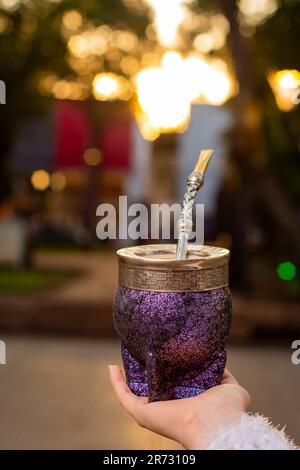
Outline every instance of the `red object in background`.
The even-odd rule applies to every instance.
[[[100,167],[124,170],[128,169],[130,165],[131,145],[131,131],[130,120],[114,121],[110,119],[107,124],[103,127],[98,138],[98,142],[94,142],[92,138],[92,131],[90,119],[87,111],[84,107],[82,103],[67,101],[62,101],[57,103],[55,111],[56,142],[55,145],[55,167],[60,168],[81,167],[85,165],[83,158],[84,153],[88,148],[96,146],[102,152],[103,160]],[[105,114],[105,108],[101,110]]]
[[[102,131],[100,137],[99,146],[102,152],[103,158],[103,167],[107,168],[128,169],[130,164],[131,144],[131,140],[130,123],[120,123],[116,122],[114,123],[110,122]]]
[[[81,105],[77,103],[69,101],[57,102],[55,113],[56,141],[55,148],[55,164],[57,168],[76,167],[84,166],[83,155],[87,148],[91,147],[91,132],[89,120],[87,114]]]

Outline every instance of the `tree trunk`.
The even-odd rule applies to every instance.
[[[237,97],[237,124],[233,154],[243,180],[243,187],[254,194],[258,194],[276,225],[288,234],[298,256],[300,259],[300,228],[295,210],[266,165],[263,150],[263,142],[261,132],[261,119],[258,115],[254,123],[250,124],[249,115],[255,109],[261,116],[262,112],[256,98],[256,86],[250,54],[247,49],[246,42],[240,31],[237,16],[237,7],[236,0],[220,0],[220,6],[230,25],[229,41],[236,74],[239,84],[239,93]]]

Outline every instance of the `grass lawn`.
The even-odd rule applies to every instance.
[[[68,273],[61,271],[50,271],[34,270],[8,269],[0,268],[0,293],[10,293],[14,294],[23,293],[33,293],[41,290],[45,288],[52,287],[60,283],[68,277],[70,277]]]

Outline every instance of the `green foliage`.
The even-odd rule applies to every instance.
[[[16,129],[22,116],[31,116],[49,108],[49,99],[41,96],[38,90],[38,78],[42,72],[53,72],[60,77],[66,77],[76,73],[70,67],[67,59],[66,44],[60,32],[62,15],[65,11],[73,9],[79,10],[85,19],[96,25],[107,24],[113,28],[131,30],[141,38],[145,38],[145,30],[149,22],[146,12],[128,8],[122,0],[63,0],[56,2],[48,0],[29,0],[23,3],[14,11],[8,12],[0,9],[0,14],[7,19],[9,26],[4,34],[0,34],[0,78],[6,82],[8,105],[0,107],[1,138],[0,143],[0,172],[2,176],[0,183],[0,191],[7,192],[5,185],[9,179],[5,173],[3,163],[8,152]],[[264,123],[263,130],[270,169],[276,173],[291,197],[296,200],[300,200],[299,141],[300,124],[299,108],[290,114],[288,118],[278,111],[266,79],[266,72],[271,67],[300,69],[299,39],[300,21],[300,2],[296,0],[282,0],[276,13],[256,29],[255,35],[245,38],[255,70],[255,84],[258,97],[263,104],[264,114]],[[201,13],[221,11],[222,0],[216,1],[198,0],[192,9]],[[105,66],[108,71],[110,64],[105,62]]]
[[[284,69],[300,69],[299,39],[300,23],[300,2],[296,0],[282,0],[280,8],[264,23],[258,27],[253,37],[249,38],[249,48],[255,69],[259,95],[264,104],[264,120],[263,131],[269,167],[293,202],[300,203],[300,158],[299,151],[300,111],[299,106],[289,113],[279,111],[272,92],[266,80],[266,74],[271,68]]]
[[[0,293],[22,294],[35,292],[45,288],[54,287],[66,279],[66,273],[57,271],[53,272],[49,272],[34,270],[24,270],[4,269],[0,269]]]
[[[254,43],[256,55],[260,62],[264,64],[264,68],[276,67],[280,69],[284,69],[295,68],[300,70],[300,56],[299,51],[300,43],[299,39],[300,23],[300,4],[299,0],[282,0],[281,5],[274,15],[270,17],[267,21],[257,28],[254,38]]]
[[[45,70],[54,72],[59,76],[63,76],[71,72],[66,56],[66,45],[60,33],[61,18],[64,12],[73,9],[80,11],[84,17],[93,21],[95,25],[108,24],[115,28],[123,28],[133,31],[139,35],[143,35],[148,22],[147,17],[134,10],[128,9],[121,0],[100,1],[96,0],[64,0],[59,3],[52,2],[48,0],[31,0],[30,2],[22,3],[18,9],[11,13],[2,11],[3,16],[7,18],[10,24],[9,32],[1,36],[0,69],[0,78],[6,82],[9,96],[9,107],[15,114],[21,111],[25,113],[34,112],[36,107],[39,109],[41,104],[34,79],[37,73]]]
[[[49,99],[41,96],[38,90],[38,75],[43,72],[53,72],[58,76],[66,76],[72,72],[67,60],[66,45],[60,32],[62,14],[67,10],[76,9],[80,11],[82,15],[96,25],[107,24],[115,28],[123,28],[135,32],[139,37],[143,36],[148,22],[147,16],[135,10],[127,8],[122,0],[63,0],[56,2],[49,0],[29,0],[25,2],[21,1],[18,8],[12,11],[6,11],[0,8],[0,15],[8,25],[7,30],[0,34],[0,79],[5,81],[7,89],[7,106],[1,106],[0,119],[1,138],[0,143],[0,200],[9,193],[9,171],[7,167],[7,159],[16,130],[21,119],[25,116],[31,116],[49,109]]]

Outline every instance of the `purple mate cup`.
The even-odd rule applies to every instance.
[[[148,245],[121,249],[117,252],[119,263],[119,283],[114,300],[114,321],[116,330],[122,342],[122,355],[128,386],[137,395],[148,396],[149,402],[190,397],[195,396],[220,383],[226,363],[225,345],[230,329],[232,308],[230,291],[228,285],[228,271],[229,251],[222,248],[203,245],[190,245],[187,258],[183,260],[176,260],[176,245]]]

